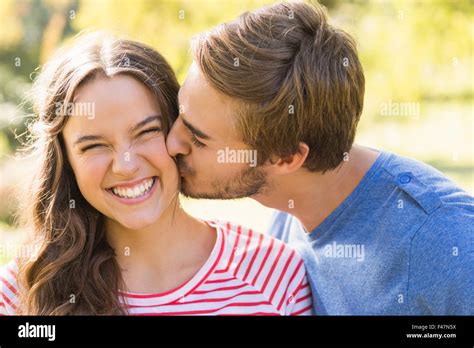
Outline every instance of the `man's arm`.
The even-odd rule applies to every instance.
[[[474,315],[474,251],[473,246],[474,224],[474,213],[470,210],[457,207],[444,206],[433,212],[429,219],[414,235],[411,243],[408,289],[408,298],[411,315]]]

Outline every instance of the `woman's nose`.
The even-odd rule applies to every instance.
[[[117,153],[113,161],[112,170],[115,174],[126,177],[131,177],[139,170],[138,163],[136,156],[133,152],[126,150],[128,151],[122,151],[119,153]]]

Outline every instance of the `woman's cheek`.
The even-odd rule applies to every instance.
[[[158,136],[160,137],[155,137],[142,144],[142,151],[146,154],[146,158],[157,168],[163,168],[168,166],[170,162],[174,163],[173,159],[169,155],[166,148],[165,140],[164,136]]]
[[[179,175],[177,166],[175,161],[169,154],[166,147],[165,139],[164,136],[150,140],[147,144],[146,148],[144,148],[144,156],[149,163],[155,168],[157,168],[161,177],[163,185],[166,191],[172,194],[178,190],[179,182]]]
[[[93,196],[97,193],[96,191],[102,189],[102,183],[105,176],[108,165],[110,161],[106,155],[95,155],[88,158],[83,159],[78,162],[75,170],[75,174],[77,181],[81,191],[86,198]]]

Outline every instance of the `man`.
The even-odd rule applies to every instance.
[[[277,4],[249,13],[199,36],[193,42],[193,63],[179,95],[181,112],[167,139],[168,150],[177,160],[182,177],[182,193],[195,198],[227,199],[249,196],[266,206],[283,211],[274,217],[269,233],[290,244],[303,255],[310,280],[316,314],[391,315],[474,314],[473,198],[432,167],[397,155],[353,145],[357,125],[363,108],[364,76],[353,39],[343,31],[328,24],[326,14],[321,6],[299,2]],[[247,161],[256,150],[257,164],[253,166]],[[223,151],[235,155],[222,162]]]

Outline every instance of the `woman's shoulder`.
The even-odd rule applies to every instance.
[[[228,270],[232,276],[248,284],[261,293],[272,302],[278,302],[280,308],[282,299],[291,296],[306,284],[306,273],[302,257],[293,248],[281,241],[269,235],[261,233],[239,224],[225,221],[214,222],[224,236],[225,242],[225,250],[221,264],[221,267]]]
[[[257,254],[264,257],[268,253],[267,260],[272,259],[280,261],[291,259],[302,263],[302,258],[299,253],[294,250],[291,246],[276,238],[268,234],[262,233],[253,229],[240,224],[227,221],[214,221],[212,222],[216,227],[218,226],[225,236],[226,244],[232,247],[232,251],[238,255],[249,254]]]
[[[18,268],[18,264],[17,260],[13,260],[0,267],[0,315],[10,315],[15,313],[16,309],[16,305],[18,294],[17,278]]]

